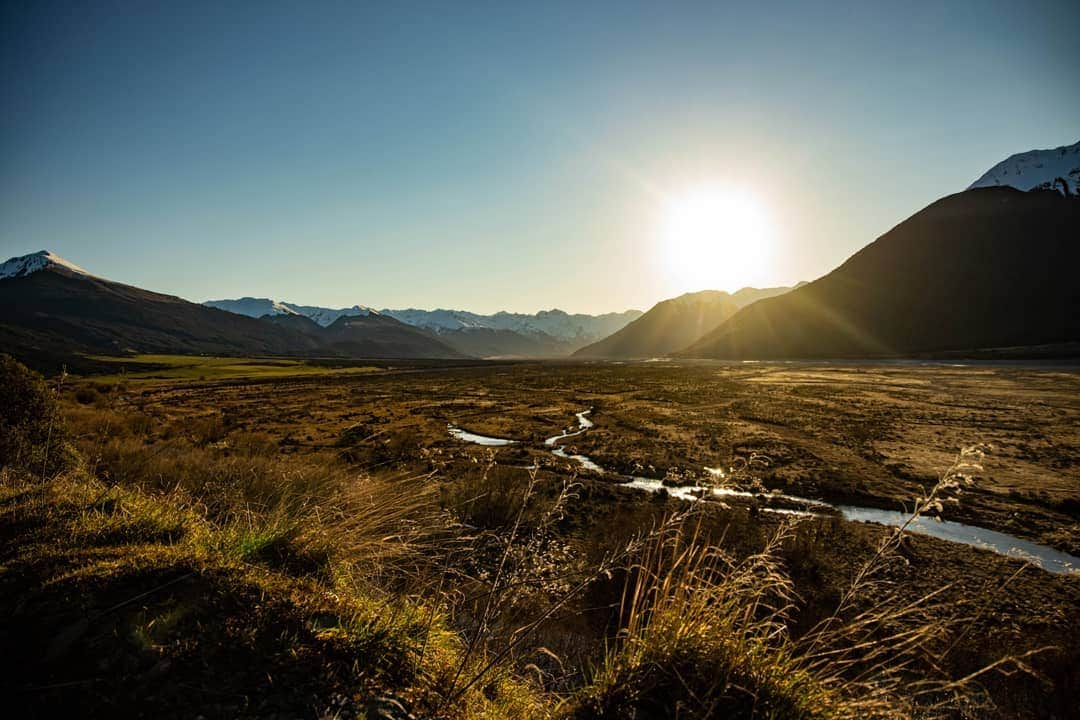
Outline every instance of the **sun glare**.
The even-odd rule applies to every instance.
[[[759,281],[765,260],[769,236],[769,225],[766,210],[753,194],[745,190],[717,185],[704,185],[673,197],[666,207],[662,240],[669,270],[674,282],[684,290],[721,289],[732,291]]]

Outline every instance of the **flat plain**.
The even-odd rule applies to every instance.
[[[1080,553],[1080,373],[1066,368],[1000,366],[656,363],[620,364],[507,363],[457,367],[366,367],[360,376],[288,377],[217,382],[130,382],[124,402],[127,411],[148,415],[164,425],[217,416],[233,429],[260,433],[292,453],[338,452],[344,446],[374,462],[386,462],[386,446],[394,445],[395,461],[443,473],[493,454],[499,464],[528,465],[536,461],[552,473],[575,474],[599,482],[620,482],[622,474],[674,479],[687,484],[706,476],[705,467],[729,467],[740,458],[762,457],[753,477],[765,489],[825,500],[901,510],[938,477],[964,446],[988,445],[984,469],[959,503],[945,507],[942,516],[1010,533],[1075,554]],[[591,408],[594,428],[561,444],[570,454],[585,454],[609,472],[588,472],[575,461],[553,457],[544,440],[575,424],[575,413]],[[447,434],[448,424],[482,435],[515,440],[512,446],[493,448],[463,443]]]

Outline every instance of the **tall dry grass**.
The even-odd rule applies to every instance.
[[[792,616],[800,601],[782,559],[782,546],[793,536],[793,525],[783,525],[762,550],[739,561],[701,536],[698,520],[691,515],[657,529],[627,567],[619,632],[589,685],[569,704],[576,718],[684,717],[885,719],[984,716],[991,711],[977,681],[990,672],[1034,672],[1026,660],[1044,649],[1006,657],[959,677],[951,675],[948,657],[979,619],[968,605],[944,599],[948,586],[917,596],[886,576],[910,523],[925,513],[941,510],[977,474],[984,447],[966,448],[925,495],[917,500],[908,523],[887,533],[870,557],[858,567],[834,612],[803,637],[791,636]]]

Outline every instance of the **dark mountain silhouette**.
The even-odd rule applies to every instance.
[[[414,327],[387,316],[375,313],[364,315],[343,315],[325,327],[308,317],[294,314],[269,314],[259,318],[260,322],[276,325],[311,339],[324,355],[377,358],[417,358],[428,359],[469,357],[435,335],[423,329]]]
[[[299,315],[272,315],[268,314],[257,319],[263,322],[279,326],[313,339],[317,345],[321,342],[323,327],[310,318]]]
[[[744,288],[734,294],[713,290],[690,293],[660,302],[639,318],[606,338],[576,351],[572,356],[582,358],[646,358],[664,356],[683,348],[717,327],[743,307],[760,299],[788,292],[790,287],[776,288]]]
[[[55,371],[61,361],[75,368],[91,364],[79,356],[90,354],[160,353],[188,354],[392,357],[461,357],[461,354],[421,331],[389,318],[371,329],[348,326],[329,331],[310,322],[319,332],[298,322],[274,322],[239,315],[93,276],[45,251],[9,261],[1,267],[15,270],[0,274],[0,343],[4,350],[35,366]]]
[[[646,358],[665,355],[686,346],[733,315],[739,308],[728,292],[710,290],[687,294],[660,302],[635,321],[608,337],[578,350],[572,356],[579,358]]]
[[[973,189],[943,198],[909,218],[867,246],[829,274],[790,293],[751,304],[685,350],[681,356],[742,359],[896,356],[998,347],[1030,346],[1080,341],[1080,282],[1076,279],[1080,256],[1080,201],[1050,190],[1025,192],[1006,187]]]
[[[427,331],[408,325],[388,316],[373,313],[369,315],[353,316],[342,316],[322,330],[321,338],[323,345],[335,355],[381,358],[459,358],[467,356],[455,350]]]

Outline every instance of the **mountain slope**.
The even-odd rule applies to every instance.
[[[1050,191],[1023,192],[1009,187],[974,189],[942,198],[895,227],[824,277],[783,296],[767,299],[748,306],[679,355],[694,357],[745,359],[885,356],[1067,342],[1080,339],[1080,285],[1074,277],[1080,256],[1080,202]]]
[[[0,337],[13,354],[35,357],[69,357],[76,353],[121,353],[130,352],[288,355],[312,351],[318,346],[302,335],[249,318],[205,307],[177,298],[106,280],[69,269],[65,264],[45,264],[31,273],[0,279]]]
[[[713,290],[690,293],[660,302],[638,319],[606,338],[576,351],[572,356],[582,358],[645,358],[663,356],[684,348],[731,317],[742,307],[763,298],[789,292],[789,287],[759,289],[746,287],[734,294]]]
[[[336,319],[324,326],[327,314],[313,313],[313,317],[293,311],[325,309],[302,306],[289,306],[290,312],[264,315],[260,318],[261,322],[274,324],[313,339],[321,352],[328,355],[375,358],[417,358],[421,359],[458,358],[470,356],[431,334],[375,312],[354,315],[340,310]]]
[[[1067,195],[1080,195],[1080,141],[1072,145],[1045,150],[1036,150],[1015,154],[997,164],[972,184],[968,189],[986,187],[1009,186],[1020,190],[1043,189],[1055,189]]]
[[[376,335],[355,335],[343,346],[338,333],[328,338],[297,328],[232,313],[90,275],[67,261],[44,251],[5,262],[0,280],[0,343],[4,350],[37,366],[55,370],[60,361],[78,366],[80,354],[155,353],[243,355],[366,355],[361,339],[367,339],[372,356],[384,357],[382,348],[407,346],[396,338],[389,343]],[[412,346],[418,357],[460,357],[459,353],[414,328],[396,322],[398,328],[417,338]],[[336,344],[350,350],[335,350]]]
[[[428,333],[391,318],[375,313],[365,315],[342,315],[324,329],[321,335],[322,345],[336,355],[379,358],[459,358],[468,356],[454,349]]]

